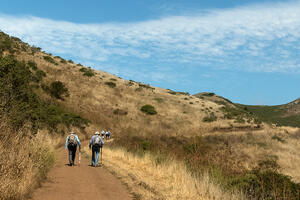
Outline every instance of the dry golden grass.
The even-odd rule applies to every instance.
[[[56,80],[63,81],[69,90],[70,96],[64,101],[58,101],[70,111],[77,113],[89,119],[96,126],[112,130],[116,134],[123,134],[126,129],[140,130],[143,126],[143,134],[151,131],[154,129],[160,131],[167,135],[185,135],[189,136],[201,135],[205,133],[213,131],[216,127],[235,125],[240,125],[231,120],[220,119],[224,114],[219,110],[221,106],[211,101],[203,100],[192,96],[188,96],[181,94],[175,95],[169,94],[167,89],[155,88],[154,90],[141,87],[135,81],[130,87],[129,82],[106,72],[94,70],[95,76],[90,77],[84,76],[79,70],[83,67],[72,63],[61,64],[59,58],[52,57],[59,65],[51,64],[42,58],[47,54],[40,52],[33,55],[24,52],[17,56],[19,60],[34,60],[40,69],[44,70],[47,74],[45,80],[48,84]],[[144,104],[150,104],[154,106],[158,113],[156,116],[147,116],[139,110]],[[201,120],[211,112],[218,116],[218,120],[211,123],[206,123]],[[113,112],[117,109],[121,109],[127,111],[128,115],[117,115]],[[111,88],[104,84],[110,81],[116,83],[116,88]]]
[[[264,160],[271,159],[275,159],[280,167],[280,172],[284,174],[292,177],[293,181],[300,183],[300,142],[299,140],[300,136],[300,132],[298,128],[285,127],[279,128],[272,128],[266,125],[264,130],[248,132],[230,132],[225,134],[223,133],[217,133],[229,142],[232,150],[236,156],[236,160],[243,164],[246,169],[250,170],[257,166],[258,163]],[[276,140],[277,137],[282,139],[282,141]],[[235,141],[232,140],[235,138]]]
[[[169,160],[161,164],[157,164],[154,157],[149,154],[139,157],[127,152],[119,148],[107,148],[105,147],[103,151],[104,165],[105,167],[121,179],[130,189],[137,199],[164,199],[168,200],[183,199],[189,199],[193,200],[196,199],[218,199],[222,200],[231,199],[243,199],[242,194],[230,194],[223,191],[221,187],[214,183],[206,173],[201,177],[197,178],[193,177],[184,164],[178,161],[173,160]],[[90,151],[87,147],[82,150],[90,156]]]
[[[24,127],[24,128],[15,133],[5,124],[1,122],[0,128],[1,132],[0,149],[0,200],[15,199],[22,199],[30,193],[39,183],[45,176],[47,172],[54,162],[53,147],[56,141],[51,139],[45,132],[40,132],[35,136],[30,136],[29,130]]]

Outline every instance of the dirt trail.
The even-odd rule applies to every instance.
[[[76,159],[75,166],[68,166],[67,154],[67,150],[62,149],[58,151],[58,160],[55,167],[50,171],[48,178],[46,182],[42,184],[42,187],[38,189],[33,193],[32,198],[34,200],[88,200],[92,199],[111,200],[126,200],[132,199],[129,193],[124,185],[115,177],[102,167],[95,168],[90,166],[90,161],[83,155],[81,155],[81,162],[80,166],[76,165],[78,162],[78,154],[76,155]]]

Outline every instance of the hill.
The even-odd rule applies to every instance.
[[[274,106],[252,105],[246,105],[233,103],[225,98],[217,95],[213,93],[200,93],[193,96],[214,102],[220,105],[223,105],[229,109],[227,110],[234,109],[241,113],[248,114],[246,115],[251,116],[258,121],[261,121],[278,126],[287,126],[300,127],[300,99],[297,99],[292,102],[286,104]]]
[[[158,173],[167,167],[175,169],[185,167],[181,175],[183,181],[187,175],[192,180],[193,185],[201,185],[202,177],[209,177],[208,184],[203,184],[209,188],[218,187],[222,192],[215,194],[211,188],[206,195],[206,189],[194,193],[198,198],[200,194],[208,198],[222,199],[223,193],[230,194],[237,190],[242,192],[246,197],[261,199],[265,196],[279,197],[283,194],[290,197],[299,192],[299,184],[294,183],[300,181],[299,172],[299,130],[289,127],[273,127],[261,121],[261,117],[250,111],[248,106],[234,104],[224,98],[208,93],[203,93],[196,96],[192,96],[184,92],[178,92],[151,86],[147,84],[121,78],[111,74],[75,63],[71,60],[67,60],[44,52],[39,48],[28,45],[16,38],[1,33],[0,37],[1,67],[2,72],[1,77],[2,88],[7,88],[0,92],[6,103],[1,105],[1,117],[12,127],[16,127],[15,123],[19,124],[18,131],[27,126],[28,134],[28,141],[44,134],[58,139],[72,129],[81,134],[80,138],[89,138],[95,131],[104,129],[112,131],[113,139],[107,142],[110,154],[110,165],[112,170],[118,167],[114,172],[131,188],[151,194],[151,198],[165,198],[162,188],[170,190],[163,181],[156,182],[153,177],[166,180],[164,176]],[[126,162],[126,158],[135,160],[135,163],[152,163],[147,166],[152,174],[144,166],[135,168]],[[0,131],[12,134],[16,131],[7,132],[4,125]],[[143,175],[139,178],[132,176],[136,172]],[[135,195],[141,198],[146,195],[142,192]],[[9,105],[11,96],[15,100],[13,105]],[[4,147],[10,146],[8,142],[0,145]],[[178,183],[171,183],[183,186],[184,182]],[[149,179],[143,181],[144,176]],[[286,162],[291,159],[295,162]],[[14,151],[9,149],[4,152]],[[30,142],[28,147],[30,153]]]

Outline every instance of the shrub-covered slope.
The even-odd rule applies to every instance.
[[[236,104],[224,98],[213,93],[200,93],[193,95],[199,98],[214,102],[220,105],[224,105],[223,111],[229,115],[231,112],[232,117],[239,118],[246,115],[251,118],[254,118],[257,123],[261,122],[265,122],[279,126],[287,126],[300,127],[300,100],[298,99],[294,101],[287,104],[280,105],[274,106],[254,105],[250,105]]]
[[[299,168],[299,133],[296,129],[271,127],[261,122],[262,117],[249,110],[248,106],[233,104],[228,100],[209,93],[196,97],[184,92],[178,92],[159,88],[131,80],[126,80],[102,71],[95,70],[50,54],[43,52],[38,48],[30,46],[15,38],[2,34],[0,38],[3,87],[0,98],[5,99],[1,105],[3,115],[10,123],[22,127],[29,123],[33,131],[43,128],[62,133],[70,126],[76,126],[91,135],[95,130],[110,129],[114,138],[113,146],[120,146],[141,156],[148,152],[158,157],[157,164],[163,164],[163,160],[168,157],[182,161],[196,178],[207,172],[215,182],[227,190],[237,189],[242,191],[250,198],[279,198],[283,195],[291,199],[296,199],[299,192],[299,184],[295,184],[300,178],[297,172]],[[294,162],[285,162],[293,158]],[[8,84],[12,79],[15,84]],[[91,126],[86,127],[88,120]]]

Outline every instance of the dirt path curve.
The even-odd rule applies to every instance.
[[[81,158],[81,162],[80,166],[76,165],[78,162],[78,154],[76,155],[76,159],[75,166],[68,166],[67,153],[66,149],[59,150],[57,155],[58,159],[56,165],[50,172],[48,176],[48,180],[42,184],[42,187],[38,189],[33,193],[32,198],[34,200],[89,200],[93,199],[110,200],[127,200],[132,199],[129,193],[119,180],[102,167],[95,168],[90,166],[90,161],[82,155]]]

